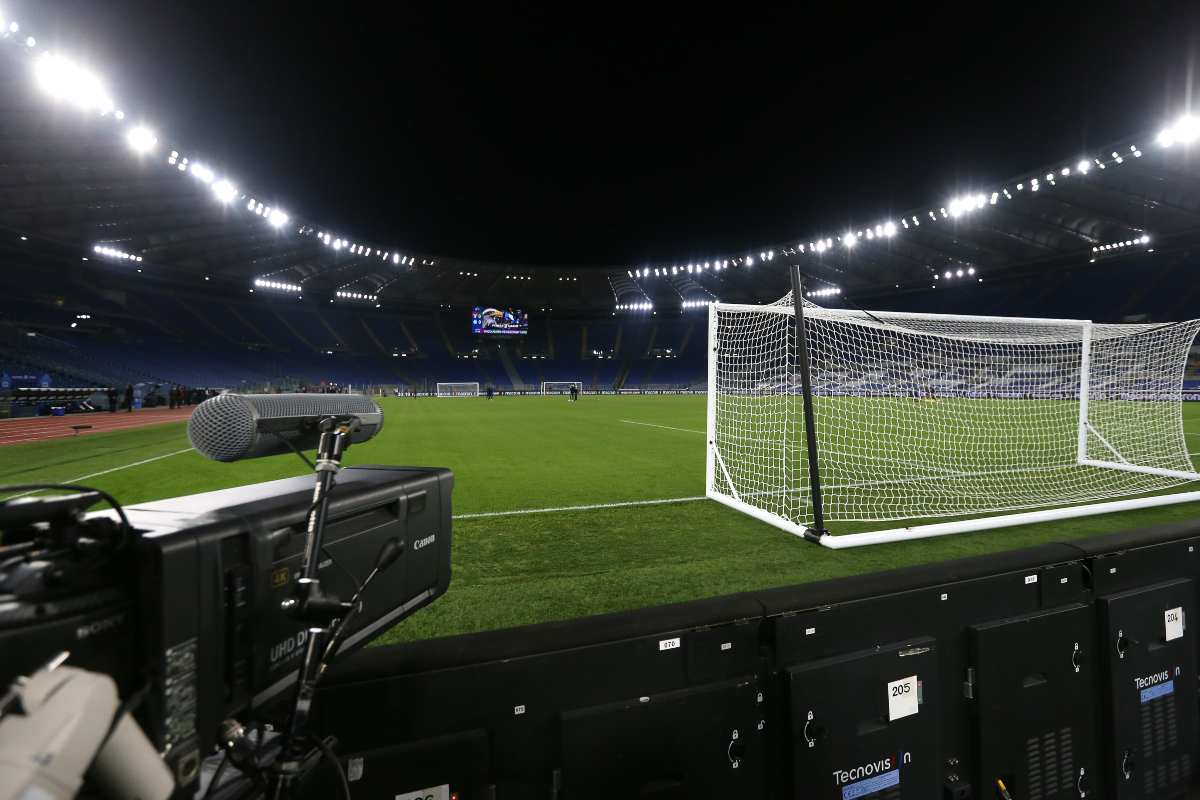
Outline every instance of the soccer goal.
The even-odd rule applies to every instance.
[[[836,549],[1200,500],[1200,491],[1163,493],[1200,478],[1188,454],[1182,420],[1182,375],[1200,320],[1161,324],[1095,324],[1089,321],[877,312],[823,308],[788,296],[768,306],[717,304],[710,307],[706,482],[708,497],[788,531]],[[870,532],[835,535],[837,523],[891,523],[900,525]]]
[[[576,387],[582,395],[582,382],[578,381],[543,381],[541,391],[542,395],[561,394],[565,394],[569,393],[572,386]]]
[[[480,387],[478,382],[453,382],[443,383],[439,382],[436,387],[437,397],[471,397],[480,395]]]

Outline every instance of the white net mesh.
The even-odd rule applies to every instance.
[[[805,300],[804,315],[811,365],[815,424],[824,511],[827,522],[945,518],[1078,504],[1168,489],[1196,477],[1186,447],[1181,414],[1182,379],[1188,350],[1200,328],[1200,320],[1162,325],[1094,325],[1080,321],[969,317],[824,309]],[[767,306],[717,305],[713,375],[714,460],[710,491],[802,526],[813,522],[793,307],[790,295]],[[1081,397],[1086,397],[1086,419],[1081,437]]]

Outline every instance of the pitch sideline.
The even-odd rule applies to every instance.
[[[64,481],[43,481],[47,483],[54,483],[77,484],[82,481],[154,462],[173,456],[192,451],[193,447],[189,447],[183,449],[152,457],[128,464],[115,467],[81,476]],[[44,490],[31,490],[3,498],[7,500],[19,498]]]
[[[673,498],[589,504],[569,506],[511,510],[507,511],[479,512],[453,515],[452,520],[463,520],[536,514],[608,509],[682,503],[706,500],[706,496],[690,496]]]
[[[701,434],[705,434],[705,431],[696,429],[687,429],[657,424],[624,419],[621,419],[620,422],[624,423],[671,430],[684,432],[688,432]]]

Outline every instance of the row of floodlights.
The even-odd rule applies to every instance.
[[[37,85],[52,97],[82,109],[124,120],[125,114],[116,108],[103,83],[95,74],[62,56],[46,52],[36,60],[34,73]],[[1200,119],[1187,113],[1159,132],[1156,142],[1164,148],[1177,144],[1188,145],[1200,138]],[[980,193],[952,199],[948,206],[938,209],[943,219],[953,218],[983,208],[985,204],[995,205],[1002,193],[1006,199],[1013,199],[1013,193],[1006,187],[999,192],[992,192],[990,198]],[[210,169],[198,164],[191,167],[192,174],[212,186],[216,197],[228,203],[237,195],[237,188],[226,179],[217,180]],[[891,237],[897,230],[891,221],[856,233],[851,232],[839,238],[845,246],[851,247],[862,238]],[[144,126],[137,126],[126,133],[129,144],[136,152],[148,152],[157,145],[157,136]],[[665,267],[628,270],[630,278],[680,274],[685,268],[673,266],[669,273]],[[287,222],[284,212],[261,213],[259,204],[252,202],[247,208],[264,216],[278,228]],[[686,272],[726,269],[731,262],[727,260],[687,265]],[[1103,170],[1107,164],[1098,159],[1080,159],[1073,172],[1086,175],[1094,165]],[[833,246],[831,238],[808,244],[808,251],[820,253]],[[188,171],[187,159],[173,151],[169,163],[183,171]],[[16,34],[21,28],[15,20],[5,26],[0,19],[0,33],[6,36]],[[754,265],[750,255],[732,260],[734,264]],[[1041,180],[1034,178],[1029,181],[1030,191],[1038,192]],[[1123,163],[1124,156],[1114,150],[1110,156],[1117,165]],[[1066,177],[1073,173],[1070,167],[1062,167],[1056,177]],[[760,260],[772,260],[774,251],[760,252]],[[1128,149],[1136,159],[1143,155],[1135,144]],[[787,248],[788,252],[805,253],[806,247],[801,242],[795,249]],[[27,37],[24,44],[31,49],[37,44],[34,37]],[[1053,186],[1057,173],[1047,172],[1046,179]],[[913,214],[911,227],[920,227],[920,218]],[[939,216],[931,209],[928,216],[936,222]],[[910,228],[909,218],[900,220],[905,229]],[[1024,191],[1025,184],[1016,184],[1017,192]],[[324,234],[323,241],[329,246],[331,237]]]
[[[559,277],[558,280],[560,282],[566,281],[567,282],[577,282],[579,277]]]
[[[1143,245],[1150,243],[1150,237],[1147,235],[1143,235],[1136,239],[1127,240],[1095,246],[1093,246],[1092,251],[1094,253],[1105,251],[1115,250],[1140,244]]]
[[[302,287],[296,284],[289,283],[285,282],[262,279],[255,279],[254,284],[257,288],[265,288],[298,293],[302,291]]]
[[[989,194],[975,193],[952,198],[947,205],[927,212],[929,219],[934,222],[958,218],[998,203],[1001,197],[1011,201],[1015,194],[1007,187]],[[670,267],[651,267],[626,270],[630,278],[640,278],[670,276],[685,272],[692,273],[729,268],[730,263],[735,265],[754,266],[754,257],[749,255],[742,258]],[[1047,172],[1043,178],[1037,177],[1015,184],[1015,192],[1039,192],[1045,182],[1052,186],[1056,186],[1056,181],[1074,174],[1087,175],[1094,166],[1104,171],[1109,164],[1099,158],[1080,160],[1075,167],[1065,166],[1056,171]],[[1200,119],[1186,115],[1159,135],[1159,143],[1167,147],[1177,142],[1187,144],[1200,138]],[[848,250],[863,240],[891,238],[899,232],[896,222],[888,221],[864,229],[846,232],[836,239]],[[834,247],[834,238],[827,237],[783,249],[786,254],[822,254]],[[1127,155],[1117,151],[1111,151],[1111,163],[1122,164],[1128,155],[1139,159],[1144,153],[1135,145],[1130,145]],[[921,227],[922,216],[914,215],[899,220],[905,230]],[[773,250],[759,253],[759,260],[772,260]]]
[[[378,299],[376,295],[340,290],[336,292],[336,297],[344,299],[361,300],[374,302]]]
[[[136,262],[141,262],[144,260],[142,256],[132,254],[118,249],[100,245],[95,245],[92,250],[98,254],[111,258]]]
[[[940,276],[935,273],[933,277],[936,281],[940,278],[944,278],[948,280],[970,276],[974,276],[976,272],[975,267],[969,267],[965,269],[961,268],[954,270],[945,270]]]
[[[622,304],[617,304],[615,308],[621,311],[629,310],[634,311],[639,311],[652,310],[654,307],[652,302],[639,302],[638,303]]]
[[[475,272],[467,271],[459,271],[458,274],[461,277],[479,277],[479,273]]]
[[[289,215],[278,209],[273,209],[250,197],[247,204],[247,210],[251,211],[267,220],[274,227],[279,228],[286,224],[289,220]]]
[[[532,280],[532,276],[524,275],[505,275],[505,279],[509,280],[530,281]]]
[[[326,246],[332,247],[336,252],[346,248],[348,254],[370,256],[374,253],[378,255],[382,261],[387,261],[390,255],[393,265],[406,265],[415,263],[415,257],[402,255],[388,251],[377,250],[365,245],[351,242],[345,239],[333,237],[329,232],[316,231],[317,240]]]
[[[717,300],[686,300],[682,302],[682,308],[687,309],[705,308],[715,304]]]
[[[627,275],[631,278],[645,278],[653,276],[660,276],[677,275],[682,273],[697,274],[707,271],[717,272],[728,268],[732,262],[728,259],[698,263],[690,263],[685,266],[674,265],[670,267],[648,267],[627,270]],[[737,265],[753,266],[754,262],[753,256],[733,259],[732,264]],[[772,250],[760,254],[762,260],[768,261],[773,259],[776,253]]]
[[[816,297],[835,296],[841,294],[841,289],[838,287],[827,287],[825,288],[810,290],[805,293],[805,297]]]

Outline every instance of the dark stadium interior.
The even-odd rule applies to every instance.
[[[0,0],[0,485],[0,640],[0,757],[0,800],[17,784],[15,718],[36,716],[16,675],[79,669],[112,675],[121,693],[101,748],[129,709],[178,800],[264,797],[441,800],[768,798],[836,800],[1130,800],[1200,798],[1200,343],[1200,7],[1196,3],[904,4],[474,4]],[[116,495],[125,510],[65,510],[47,498],[83,485]],[[357,626],[345,648],[325,647],[348,618]],[[19,762],[28,773],[59,762],[40,752]],[[79,797],[104,796],[94,767]]]

